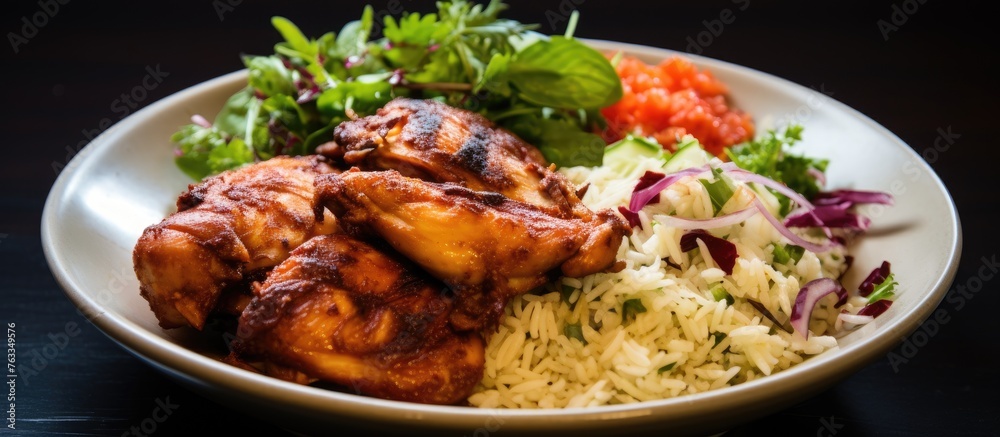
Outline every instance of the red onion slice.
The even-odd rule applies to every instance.
[[[202,116],[198,114],[196,114],[191,117],[191,121],[195,124],[205,128],[211,128],[212,124],[209,122]]]
[[[758,213],[757,208],[750,207],[745,209],[729,214],[709,219],[690,219],[671,216],[658,216],[655,220],[666,226],[685,230],[700,229],[712,229],[739,224]]]
[[[801,334],[807,339],[809,334],[808,326],[814,308],[818,301],[827,295],[832,293],[836,293],[842,301],[847,298],[847,290],[836,281],[828,278],[821,278],[809,282],[802,287],[796,297],[792,310],[790,323],[795,331]]]
[[[832,244],[820,245],[810,242],[797,235],[786,227],[766,209],[759,199],[755,198],[754,205],[759,212],[785,237],[795,244],[815,253],[819,253],[824,252],[833,247]]]
[[[651,202],[654,198],[658,199],[660,192],[684,177],[699,174],[710,170],[707,165],[703,167],[692,168],[673,173],[644,188],[635,190],[632,195],[628,209],[633,212],[637,212],[643,207]]]
[[[740,168],[732,163],[726,163],[719,167],[726,171],[726,174],[733,178],[745,182],[751,182],[760,184],[773,189],[778,192],[784,195],[798,204],[810,210],[814,208],[813,204],[800,194],[789,188],[783,184],[768,178]]]
[[[860,325],[868,323],[874,320],[874,316],[858,314],[842,313],[837,317],[843,322],[846,323],[850,323],[856,325]]]
[[[633,191],[633,192],[640,191],[649,187],[667,176],[664,174],[647,170],[639,179]],[[657,204],[660,200],[660,196],[659,193],[647,202],[646,205]]]
[[[818,183],[820,187],[824,187],[826,184],[826,177],[824,172],[817,169],[813,167],[807,168],[807,173],[815,179]]]

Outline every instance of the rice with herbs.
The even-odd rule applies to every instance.
[[[662,191],[660,203],[647,206],[639,215],[643,225],[621,244],[618,256],[627,266],[617,273],[600,273],[577,279],[565,277],[537,293],[519,296],[509,304],[497,332],[488,337],[486,366],[483,379],[468,401],[474,406],[490,408],[548,408],[592,406],[654,400],[717,389],[771,375],[836,346],[833,330],[839,310],[832,309],[837,297],[825,296],[812,312],[811,335],[807,341],[776,326],[747,301],[755,300],[779,320],[787,320],[800,286],[820,277],[837,278],[846,267],[843,247],[819,255],[805,250],[798,262],[774,263],[773,248],[788,242],[758,213],[742,223],[708,231],[735,244],[740,255],[730,276],[718,267],[704,247],[685,253],[680,248],[680,238],[687,231],[663,225],[669,215],[707,220],[713,216],[713,205],[702,183],[690,176]],[[626,206],[639,177],[647,170],[661,171],[662,160],[643,160],[625,177],[606,168],[570,168],[561,170],[578,185],[590,184],[583,202],[593,209]],[[737,181],[737,194],[730,202],[747,202],[750,190]],[[763,191],[756,195],[773,211],[778,208],[777,199]]]

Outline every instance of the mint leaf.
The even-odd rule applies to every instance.
[[[602,54],[574,39],[569,39],[559,36],[553,36],[549,41],[539,40],[522,51],[510,62],[509,73],[511,84],[517,89],[519,97],[536,105],[557,108],[599,108],[607,106],[621,99],[623,93],[620,80],[614,69]]]

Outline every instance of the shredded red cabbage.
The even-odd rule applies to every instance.
[[[867,316],[877,317],[883,313],[891,307],[893,301],[886,299],[882,299],[867,305],[863,308],[857,313],[858,315]]]
[[[832,244],[821,245],[810,242],[797,235],[782,224],[775,216],[770,213],[760,200],[755,198],[754,205],[767,220],[784,236],[796,245],[801,246],[810,251],[816,253],[821,253],[826,251],[833,247]]]
[[[859,294],[864,297],[869,296],[873,291],[876,285],[883,283],[890,274],[891,272],[891,264],[887,261],[883,261],[880,267],[873,270],[863,282],[859,285]]]
[[[630,210],[623,206],[619,206],[618,210],[624,217],[627,220],[631,227],[641,227],[641,221],[639,217],[637,212],[630,211]]]
[[[813,203],[818,206],[823,205],[834,205],[847,203],[852,206],[858,204],[875,204],[892,205],[894,202],[893,196],[887,193],[879,192],[852,190],[836,190],[829,192],[822,192],[817,194],[816,198],[813,199]]]
[[[685,234],[681,237],[680,244],[681,250],[687,252],[699,247],[697,243],[699,239],[704,243],[708,250],[711,257],[727,275],[731,275],[738,255],[737,247],[732,243],[724,239],[716,237],[703,230],[695,230]]]
[[[745,182],[761,184],[786,196],[800,206],[798,211],[788,216],[783,222],[770,213],[759,199],[754,199],[754,206],[779,232],[793,243],[814,252],[824,252],[839,243],[832,233],[829,228],[841,228],[860,231],[867,230],[870,225],[869,218],[848,211],[856,204],[868,203],[893,204],[892,196],[886,193],[851,190],[838,190],[819,194],[815,205],[798,193],[781,183],[740,168],[733,163],[725,163],[720,166],[731,178]],[[638,182],[634,190],[627,210],[631,215],[619,209],[634,227],[639,223],[637,214],[644,206],[658,202],[660,193],[669,186],[686,176],[698,175],[711,170],[711,165],[686,169],[669,175],[647,171]],[[707,220],[696,220],[676,218],[669,219],[674,224],[680,224],[684,229],[719,227],[731,224],[734,219],[747,218],[751,215],[748,209],[729,215]],[[822,229],[831,240],[828,244],[821,245],[809,242],[791,231],[788,227],[817,227]]]
[[[870,225],[870,220],[866,217],[853,213],[848,210],[852,205],[850,203],[844,202],[845,203],[817,206],[813,209],[799,213],[790,214],[784,221],[785,225],[791,227],[812,227],[835,228],[842,228],[862,231],[867,230]]]
[[[871,221],[866,217],[850,212],[850,208],[858,204],[878,204],[889,205],[893,204],[893,198],[889,193],[852,190],[835,190],[837,191],[819,193],[813,201],[815,207],[801,212],[790,214],[785,220],[785,225],[792,227],[820,227],[825,229],[832,228],[842,228],[861,231],[867,230]]]
[[[821,278],[806,283],[800,290],[793,305],[790,323],[795,331],[800,333],[807,339],[809,334],[808,327],[812,312],[818,301],[827,295],[832,293],[836,293],[841,301],[846,301],[848,296],[845,288],[838,282],[828,278]]]

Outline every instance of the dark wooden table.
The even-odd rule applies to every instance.
[[[756,0],[733,0],[699,5],[659,5],[651,1],[543,0],[514,3],[508,17],[540,24],[544,33],[562,33],[566,11],[576,8],[583,13],[577,36],[623,41],[691,51],[765,71],[806,86],[826,88],[838,99],[892,130],[926,158],[948,186],[960,211],[965,237],[961,266],[951,293],[941,304],[949,322],[920,328],[927,334],[919,347],[902,345],[894,351],[904,362],[882,358],[812,399],[732,430],[726,435],[997,435],[1000,431],[1000,377],[997,372],[999,287],[993,279],[997,249],[997,140],[989,136],[998,115],[996,23],[977,3],[912,0],[862,2],[857,5],[829,2],[813,5]],[[359,16],[361,5],[329,6],[294,0],[262,4],[232,0],[192,2],[95,2],[44,0],[7,5],[1,21],[9,46],[0,48],[3,103],[0,123],[5,153],[0,174],[0,324],[16,323],[18,358],[24,363],[38,353],[44,366],[17,386],[17,434],[121,435],[154,431],[157,435],[258,432],[279,435],[284,432],[265,417],[252,417],[206,399],[173,382],[127,353],[79,316],[52,277],[42,252],[38,230],[43,203],[60,167],[91,136],[136,110],[186,87],[240,68],[239,53],[267,54],[279,36],[269,26],[270,15],[286,15],[314,36]],[[375,1],[377,9],[431,10],[430,1]],[[149,69],[159,69],[164,79],[127,102],[121,97],[140,86]],[[146,420],[166,404],[175,405],[161,423]],[[957,135],[953,145],[935,141],[943,130]]]

